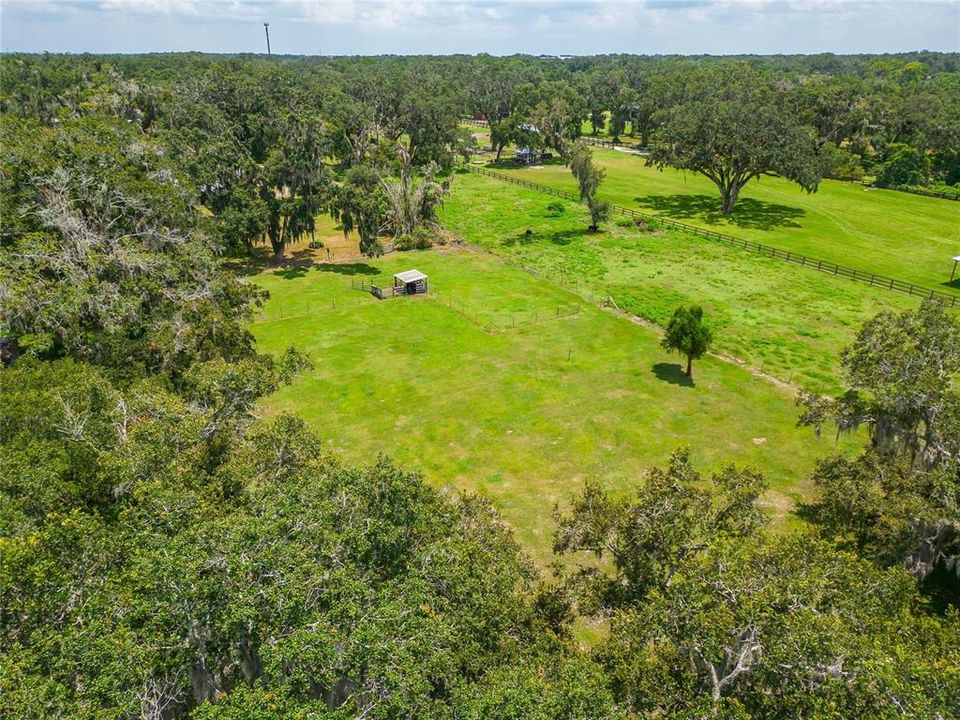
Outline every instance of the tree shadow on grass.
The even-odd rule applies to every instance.
[[[291,258],[286,260],[284,265],[273,271],[273,275],[286,279],[298,279],[306,276],[311,269],[320,272],[334,273],[347,276],[365,275],[370,276],[380,275],[381,271],[363,262],[344,263],[324,262],[317,262],[311,258],[305,257],[299,257],[295,255]]]
[[[960,290],[960,275],[950,282],[949,280],[940,284],[943,286],[949,288]]]
[[[799,518],[812,525],[818,525],[822,523],[823,519],[823,509],[819,503],[802,502],[798,502],[793,512]]]
[[[675,363],[657,363],[652,366],[652,371],[657,378],[668,383],[678,385],[685,387],[694,387],[695,383],[691,378],[687,377],[680,365]]]
[[[235,272],[242,276],[250,276],[258,274],[271,265],[273,255],[268,249],[260,247],[256,247],[249,254],[238,251],[232,251],[225,259],[225,265]]]
[[[591,234],[588,229],[574,229],[561,231],[557,231],[552,233],[546,234],[546,239],[553,244],[563,246],[568,245],[575,240]]]
[[[676,194],[672,195],[650,195],[634,198],[639,205],[671,219],[696,219],[713,224],[724,222],[741,228],[767,230],[786,227],[801,227],[796,221],[806,215],[804,209],[743,197],[738,199],[731,214],[725,217],[719,213],[721,202],[719,196]]]
[[[314,267],[318,272],[329,272],[348,276],[365,275],[381,275],[381,271],[366,263],[362,262],[356,262],[352,263],[323,263],[315,264]]]
[[[276,269],[272,274],[287,280],[299,279],[305,276],[309,270],[309,266],[305,265],[296,265],[289,267]]]
[[[528,245],[539,241],[544,240],[556,245],[563,246],[569,245],[575,240],[591,234],[589,230],[585,228],[583,229],[574,229],[550,232],[536,232],[528,230],[501,240],[501,245],[505,247],[513,247],[517,245]]]

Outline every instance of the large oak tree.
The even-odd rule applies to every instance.
[[[688,94],[682,101],[661,113],[659,138],[648,159],[648,163],[661,169],[667,166],[701,173],[715,184],[721,195],[721,215],[730,215],[740,193],[749,182],[763,175],[780,175],[795,182],[808,193],[815,192],[823,173],[823,165],[812,133],[789,112],[776,91],[758,74],[740,71],[738,76],[723,75],[726,81],[721,83],[719,77],[706,76],[690,78]]]

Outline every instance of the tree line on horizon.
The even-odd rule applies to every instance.
[[[701,172],[718,186],[721,213],[730,213],[742,186],[760,174],[777,173],[814,192],[821,177],[855,180],[870,176],[881,186],[914,186],[948,190],[960,180],[960,53],[911,53],[877,56],[831,56],[650,57],[621,55],[560,59],[513,56],[282,58],[188,54],[119,56],[5,55],[0,83],[0,112],[49,124],[93,113],[107,113],[135,124],[150,136],[191,130],[194,153],[201,130],[220,138],[207,165],[284,170],[266,162],[272,151],[282,159],[294,151],[320,153],[339,169],[382,164],[390,158],[375,158],[374,148],[403,141],[413,169],[434,163],[442,170],[472,150],[470,132],[458,125],[462,117],[481,117],[490,123],[491,141],[498,158],[507,145],[563,151],[585,131],[617,139],[629,136],[652,149],[649,163]],[[214,182],[202,184],[208,194],[226,195],[225,179],[209,167]],[[229,144],[241,157],[226,156]]]

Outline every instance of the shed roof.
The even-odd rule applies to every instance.
[[[407,271],[401,272],[394,275],[394,278],[404,283],[414,282],[420,280],[428,279],[426,275],[418,270],[413,269]]]

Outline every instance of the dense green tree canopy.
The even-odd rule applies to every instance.
[[[688,79],[689,84],[685,99],[662,113],[660,136],[647,162],[661,168],[669,166],[702,174],[714,183],[721,195],[720,214],[730,214],[741,191],[750,182],[766,174],[777,174],[794,181],[806,192],[816,191],[824,169],[813,135],[777,100],[776,91],[764,76],[746,70],[722,78],[714,73]]]
[[[2,421],[5,463],[16,483],[4,482],[2,587],[4,664],[0,676],[4,709],[20,716],[157,717],[232,695],[224,710],[258,704],[380,717],[446,717],[453,703],[480,709],[507,679],[495,677],[473,688],[466,685],[498,665],[522,664],[553,645],[532,604],[534,573],[489,505],[473,497],[446,498],[384,460],[366,469],[346,469],[325,458],[315,437],[292,417],[250,426],[250,401],[284,381],[286,368],[224,365],[195,370],[185,393],[177,397],[149,382],[121,394],[103,373],[71,361],[21,363],[5,377]],[[542,688],[572,719],[585,702],[572,677],[597,672],[573,659],[569,671],[551,669],[555,679],[532,677],[515,692]]]
[[[578,139],[586,120],[599,132],[640,134],[656,161],[715,174],[729,211],[744,184],[771,170],[814,190],[822,164],[835,174],[869,172],[893,182],[957,182],[960,55],[915,52],[897,56],[706,58],[608,56],[589,58],[480,57],[278,58],[201,56],[3,56],[0,77],[0,344],[0,455],[0,716],[228,720],[243,718],[562,720],[649,718],[946,718],[960,715],[960,400],[960,326],[936,303],[870,320],[843,356],[849,389],[838,397],[804,396],[801,425],[869,429],[871,442],[861,455],[825,458],[815,469],[804,531],[766,528],[767,479],[757,470],[727,464],[701,474],[684,449],[619,493],[590,482],[556,513],[556,567],[538,571],[489,502],[435,486],[380,457],[354,468],[339,464],[298,417],[257,418],[258,402],[309,366],[295,348],[274,358],[258,354],[245,324],[263,297],[238,275],[238,255],[268,244],[279,257],[326,212],[360,235],[362,252],[377,255],[383,237],[405,238],[435,225],[454,156],[465,151],[464,115],[488,119],[495,148],[511,143],[563,152],[597,226],[606,211],[596,192],[603,175]],[[677,310],[663,344],[692,360],[705,354],[711,338],[697,307]],[[588,649],[575,633],[586,626],[595,638]]]
[[[938,627],[939,622],[910,613],[915,597],[911,579],[900,571],[879,569],[853,555],[841,553],[804,536],[772,541],[715,544],[683,566],[669,587],[651,596],[645,604],[626,604],[613,616],[610,640],[597,652],[622,703],[645,716],[750,718],[897,717],[938,718],[956,713],[960,694],[955,626]]]
[[[799,422],[819,430],[826,421],[835,423],[838,433],[868,425],[872,446],[859,458],[833,457],[820,463],[813,477],[821,493],[815,510],[825,535],[885,565],[902,565],[922,580],[935,571],[945,571],[942,590],[950,597],[960,597],[960,397],[954,379],[960,370],[960,323],[937,301],[929,298],[918,311],[881,314],[866,324],[843,357],[851,389],[836,398],[803,395],[800,401],[804,408]]]
[[[249,334],[239,324],[259,299],[259,292],[218,267],[216,246],[202,233],[192,206],[190,184],[166,158],[164,148],[114,120],[89,118],[66,122],[55,131],[11,118],[4,121],[4,134],[13,149],[2,160],[4,230],[4,251],[0,259],[3,287],[1,315],[5,333],[18,340],[22,348],[44,357],[72,356],[127,372],[180,372],[196,359],[238,359],[249,353]]]

